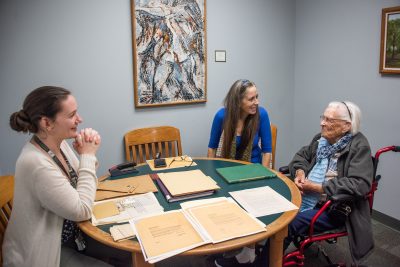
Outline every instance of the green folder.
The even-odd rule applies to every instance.
[[[231,167],[217,168],[216,171],[229,183],[234,183],[247,181],[260,179],[271,178],[277,177],[275,176],[277,175],[262,165],[262,164],[257,163],[251,164],[235,166]]]

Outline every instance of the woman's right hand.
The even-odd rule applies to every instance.
[[[91,128],[85,128],[80,131],[74,141],[73,144],[74,149],[76,150],[78,154],[90,154],[95,155],[101,143],[101,138],[98,132],[95,130]]]

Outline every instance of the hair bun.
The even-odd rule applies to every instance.
[[[19,110],[21,111],[15,112],[10,116],[10,124],[11,128],[18,132],[27,132],[32,130],[31,127],[32,129],[31,121],[29,116],[23,109]]]
[[[30,122],[30,119],[27,113],[22,109],[18,112],[18,115],[17,116],[22,120],[28,122]]]

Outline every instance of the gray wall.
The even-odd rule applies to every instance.
[[[135,109],[133,103],[132,59],[130,7],[129,0],[73,0],[69,1],[53,0],[0,0],[0,174],[13,173],[15,161],[23,144],[28,137],[11,131],[8,126],[9,115],[21,107],[23,99],[30,90],[45,84],[54,84],[71,89],[78,100],[80,114],[85,118],[82,127],[93,127],[99,130],[104,140],[98,155],[101,165],[99,174],[104,173],[113,164],[123,161],[123,134],[131,129],[155,125],[172,125],[181,129],[184,153],[194,156],[205,156],[212,116],[220,106],[229,87],[237,78],[247,78],[257,83],[262,105],[268,108],[272,122],[278,125],[277,166],[286,164],[300,147],[309,142],[312,135],[319,131],[319,116],[328,102],[334,99],[347,99],[356,102],[361,107],[364,117],[361,130],[369,137],[373,152],[380,147],[400,142],[397,132],[400,130],[399,120],[396,118],[400,96],[399,76],[381,76],[378,72],[380,28],[380,12],[383,7],[400,5],[400,1],[388,0],[338,0],[334,1],[306,0],[253,0],[249,1],[233,0],[207,0],[208,100],[205,104],[186,105],[156,108]],[[382,157],[380,168],[383,178],[377,195],[375,208],[381,212],[399,219],[400,209],[396,204],[399,182],[396,167],[399,161],[399,155],[393,154]],[[214,53],[216,49],[227,49],[227,63],[214,63]]]
[[[369,139],[373,154],[379,148],[395,144],[400,144],[400,121],[398,117],[399,111],[400,87],[400,75],[394,76],[381,76],[378,71],[379,64],[381,12],[382,8],[400,5],[400,1],[388,0],[345,0],[331,1],[309,0],[298,0],[296,4],[296,41],[294,115],[293,150],[297,150],[304,144],[310,142],[313,135],[319,131],[319,116],[323,111],[328,102],[332,100],[350,100],[359,105],[363,113],[361,130]],[[376,195],[374,207],[378,211],[396,218],[400,220],[400,206],[396,204],[399,200],[400,180],[398,168],[400,161],[400,153],[382,154],[379,170],[383,177]]]
[[[99,174],[104,173],[112,165],[124,160],[123,134],[132,129],[157,125],[172,125],[180,128],[184,153],[194,156],[205,156],[212,119],[232,83],[238,78],[246,78],[254,81],[258,86],[261,103],[269,109],[271,120],[279,126],[279,137],[277,163],[281,165],[286,163],[285,151],[290,147],[292,118],[292,103],[294,84],[294,32],[295,6],[292,0],[278,1],[252,0],[251,4],[238,0],[207,0],[207,35],[208,69],[207,85],[208,101],[204,104],[183,105],[166,107],[135,109],[133,99],[132,51],[130,5],[130,0],[79,0],[65,1],[44,0],[38,1],[0,0],[0,86],[1,90],[0,111],[0,173],[13,173],[16,159],[23,144],[28,137],[14,132],[7,126],[10,113],[20,109],[24,98],[29,91],[41,85],[49,84],[62,86],[72,90],[78,101],[80,114],[85,118],[82,127],[93,127],[101,133],[103,142],[98,155],[101,165]],[[214,63],[214,52],[217,48],[227,50],[227,63]]]

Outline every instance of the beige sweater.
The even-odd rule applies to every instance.
[[[81,155],[80,162],[66,141],[63,141],[61,148],[73,167],[77,172],[79,177],[76,190],[71,186],[69,181],[62,171],[48,154],[30,143],[25,144],[16,164],[14,197],[12,214],[5,235],[3,245],[3,255],[4,259],[3,266],[34,267],[59,266],[61,249],[61,234],[64,218],[75,221],[82,221],[90,218],[97,185],[97,179],[95,171],[97,163],[96,157],[92,155]]]

